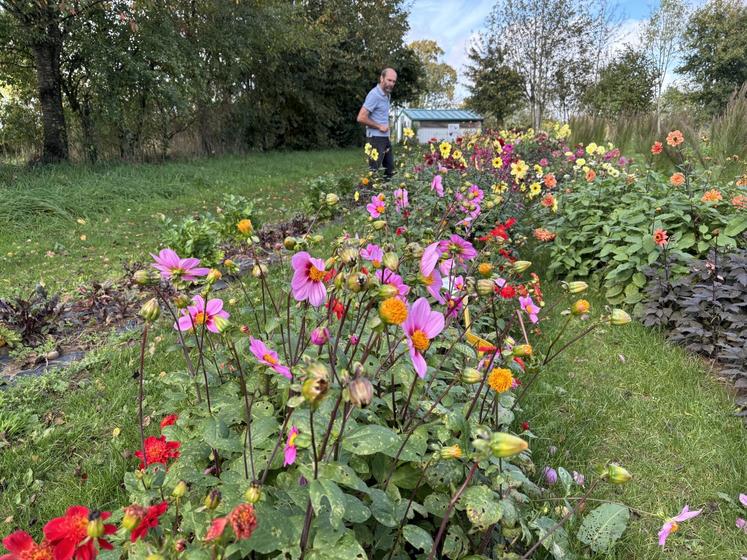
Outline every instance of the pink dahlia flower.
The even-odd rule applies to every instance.
[[[362,258],[369,261],[373,264],[375,268],[379,268],[382,262],[384,253],[382,248],[377,245],[373,244],[368,244],[365,249],[361,249],[360,254]]]
[[[462,261],[467,260],[472,260],[477,256],[477,252],[472,244],[468,241],[456,234],[452,234],[448,240],[444,240],[440,242],[440,249],[442,253],[448,253],[455,258]]]
[[[538,323],[538,318],[537,314],[540,312],[540,308],[534,304],[534,303],[530,295],[525,297],[521,296],[519,298],[521,309],[525,311],[529,316],[532,323]]]
[[[419,377],[424,378],[427,370],[427,366],[423,355],[429,347],[431,340],[441,333],[444,327],[444,316],[436,311],[432,311],[427,298],[420,297],[408,310],[408,316],[402,326],[406,336],[410,355],[413,365]]]
[[[150,254],[155,262],[152,266],[161,272],[162,278],[186,281],[194,281],[200,276],[206,276],[210,270],[209,268],[197,268],[201,260],[194,258],[180,258],[174,250],[166,248],[161,250],[158,255]]]
[[[440,248],[440,242],[434,242],[425,249],[421,257],[420,266],[420,272],[422,276],[426,277],[430,276],[442,254],[442,250]]]
[[[431,189],[436,191],[437,195],[440,197],[444,197],[444,189],[442,183],[442,177],[439,173],[434,176],[431,186]]]
[[[689,511],[689,507],[685,505],[681,512],[676,516],[667,520],[658,534],[659,538],[659,545],[664,547],[667,539],[670,534],[678,530],[678,523],[680,523],[695,517],[700,514],[702,510]]]
[[[219,331],[215,324],[216,317],[228,318],[230,314],[223,310],[223,301],[220,299],[210,299],[206,304],[204,299],[199,295],[195,295],[192,300],[194,304],[182,310],[182,314],[174,325],[174,328],[184,332],[203,325],[211,332],[218,333]]]
[[[398,211],[400,211],[405,208],[409,207],[408,190],[401,188],[395,190],[393,194],[395,199],[395,205]]]
[[[299,433],[297,426],[292,426],[289,432],[284,450],[284,466],[289,466],[295,462],[297,453],[297,449],[295,444],[295,440]]]
[[[292,257],[291,262],[294,272],[291,285],[294,298],[298,301],[304,301],[308,300],[312,306],[318,307],[325,302],[327,293],[323,280],[325,276],[325,262],[321,259],[313,258],[306,251],[297,253]]]
[[[408,295],[411,288],[404,283],[402,277],[389,269],[380,269],[375,272],[376,277],[382,284],[386,284],[394,286],[398,290],[398,294],[400,297],[404,297]]]
[[[370,203],[366,207],[368,211],[372,218],[377,218],[381,216],[385,211],[386,207],[385,200],[385,196],[382,192],[380,194],[373,196]]]
[[[269,367],[278,373],[290,380],[292,380],[292,375],[289,368],[287,366],[280,364],[279,356],[276,352],[268,348],[263,341],[250,336],[250,349],[254,356],[260,363]]]

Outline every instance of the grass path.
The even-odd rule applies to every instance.
[[[259,220],[276,222],[287,218],[299,207],[304,191],[304,181],[327,172],[337,172],[361,166],[361,155],[358,150],[326,150],[310,152],[273,152],[157,164],[111,164],[93,167],[79,166],[62,166],[38,170],[0,168],[0,224],[0,296],[17,287],[31,289],[36,282],[43,281],[53,290],[69,290],[86,281],[119,276],[122,272],[121,261],[144,259],[156,245],[163,226],[160,214],[174,218],[205,210],[214,211],[224,194],[239,194],[262,203],[256,205]]]
[[[540,378],[534,393],[529,399],[525,416],[542,440],[535,446],[537,466],[549,465],[588,473],[592,466],[616,460],[633,474],[634,480],[622,487],[603,486],[596,498],[618,500],[636,509],[674,517],[686,503],[693,509],[705,508],[702,515],[681,525],[679,532],[670,538],[664,552],[657,545],[657,533],[664,521],[650,516],[634,516],[613,557],[637,560],[687,558],[725,560],[747,555],[747,535],[734,527],[735,519],[745,511],[725,501],[718,493],[723,493],[735,500],[739,492],[747,492],[747,432],[734,414],[735,406],[728,387],[711,374],[703,361],[665,342],[662,336],[634,322],[623,328],[601,327],[560,356]],[[550,341],[566,319],[555,318],[543,326]],[[559,449],[553,457],[547,453],[551,444]],[[599,310],[601,302],[598,298],[591,303]],[[558,293],[550,293],[547,298],[552,302]]]

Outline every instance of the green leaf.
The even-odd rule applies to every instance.
[[[608,552],[625,531],[630,516],[628,508],[619,504],[603,504],[591,512],[585,517],[577,534],[578,539],[589,546],[594,552]]]
[[[633,274],[632,281],[638,288],[644,288],[647,282],[646,276],[643,273],[639,272],[637,272]]]
[[[553,532],[542,544],[545,549],[549,551],[556,560],[569,560],[574,557],[569,549],[569,541],[567,531],[562,527]],[[557,523],[554,519],[547,517],[541,517],[532,522],[532,526],[538,529],[540,538],[544,537],[547,533],[555,527]]]
[[[458,503],[459,509],[464,509],[470,522],[480,530],[485,530],[491,525],[498,522],[501,519],[503,511],[500,505],[500,496],[488,487],[484,485],[476,485],[468,488],[463,494]]]
[[[344,518],[352,523],[360,524],[366,522],[371,516],[371,511],[361,500],[354,496],[347,494],[344,495],[345,501],[345,511]]]
[[[370,495],[372,502],[370,508],[372,513],[378,522],[388,527],[393,527],[397,526],[399,521],[396,515],[396,509],[395,505],[386,493],[379,489],[370,489]]]
[[[309,560],[368,560],[364,550],[357,540],[353,531],[349,531],[332,547],[326,547],[323,549],[311,549],[306,556]]]
[[[433,539],[429,533],[424,529],[416,525],[408,524],[403,529],[403,535],[406,541],[414,547],[420,550],[426,551],[430,551],[433,545]]]
[[[345,450],[358,455],[370,455],[379,452],[383,452],[387,451],[395,453],[399,447],[400,443],[400,439],[398,435],[390,429],[379,425],[366,425],[352,432],[344,437],[342,446]]]
[[[368,492],[368,487],[364,481],[358,477],[354,470],[349,466],[336,463],[324,463],[319,465],[318,478],[331,480],[341,485],[366,493]],[[311,465],[301,465],[299,468],[304,476],[309,480],[313,479],[313,473]]]
[[[747,216],[743,214],[734,217],[727,223],[722,231],[722,234],[728,237],[734,237],[739,234],[743,231],[747,229]]]
[[[680,249],[686,249],[691,247],[695,244],[696,240],[695,239],[695,235],[691,232],[686,233],[677,243],[677,247]]]
[[[317,479],[311,481],[309,488],[309,493],[312,505],[316,514],[319,515],[323,506],[323,498],[326,498],[329,503],[330,513],[330,522],[333,528],[339,529],[345,512],[345,498],[344,494],[337,484],[331,480],[325,479]]]
[[[240,437],[238,433],[230,430],[228,426],[218,417],[211,417],[206,419],[203,434],[204,441],[211,447],[220,451],[239,452],[243,452],[243,445]]]

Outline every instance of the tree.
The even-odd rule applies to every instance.
[[[723,110],[731,94],[747,81],[747,36],[744,31],[747,27],[747,5],[723,0],[714,0],[695,12],[688,21],[684,37],[682,64],[677,70],[690,76],[696,87],[692,95],[694,100],[710,114],[718,114]]]
[[[687,17],[687,7],[683,0],[661,0],[659,6],[650,16],[643,33],[644,44],[656,71],[656,78],[654,92],[656,101],[657,131],[661,133],[661,97],[665,81],[670,67],[679,50],[682,35]]]
[[[417,55],[424,72],[424,80],[422,92],[418,99],[418,105],[422,107],[441,108],[451,107],[454,103],[454,93],[457,80],[457,73],[455,69],[446,63],[441,61],[444,52],[434,40],[417,40],[407,46]]]
[[[522,105],[524,82],[522,76],[505,62],[505,54],[502,48],[493,40],[482,37],[471,45],[468,54],[470,62],[466,70],[466,75],[470,82],[467,87],[470,93],[469,97],[465,101],[465,105],[486,117],[493,117],[498,124],[502,124],[507,117]]]
[[[587,90],[584,96],[585,105],[593,112],[601,116],[615,116],[627,113],[638,113],[648,111],[651,107],[657,76],[653,63],[645,53],[628,46],[614,60],[601,69],[598,80]]]
[[[591,43],[590,31],[593,21],[582,5],[570,0],[499,0],[492,11],[488,26],[490,39],[502,48],[508,65],[516,70],[523,78],[523,94],[529,106],[533,127],[540,128],[543,117],[552,101],[557,99],[556,80],[561,74],[567,81],[579,76],[562,71],[567,66],[577,64],[588,58],[588,47]]]

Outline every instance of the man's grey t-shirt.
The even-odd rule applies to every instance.
[[[390,96],[385,93],[378,84],[368,93],[363,105],[370,113],[369,118],[373,121],[379,124],[388,124],[390,103]],[[389,137],[389,132],[382,132],[377,129],[366,127],[366,133],[367,137],[374,136],[385,137]]]

